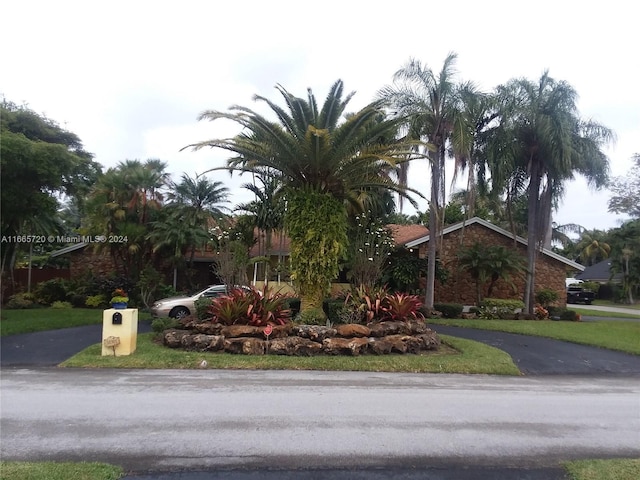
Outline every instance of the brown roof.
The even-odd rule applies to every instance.
[[[412,224],[409,225],[393,224],[386,225],[391,229],[394,240],[397,246],[403,245],[411,241],[422,237],[428,235],[429,231],[424,225]]]

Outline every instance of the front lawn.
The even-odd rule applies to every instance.
[[[640,459],[610,459],[608,460],[585,460],[568,462],[563,465],[567,471],[571,480],[635,480],[640,479]]]
[[[203,360],[207,360],[207,368],[216,369],[241,369],[369,371],[392,372],[521,375],[519,371],[508,354],[498,349],[474,341],[441,335],[444,345],[437,352],[426,352],[421,355],[365,355],[356,357],[338,356],[293,357],[277,355],[235,355],[226,353],[192,352],[168,348],[153,342],[154,333],[138,335],[137,349],[134,354],[127,356],[101,356],[101,345],[97,344],[87,348],[59,365],[65,367],[106,368],[197,369]]]
[[[95,309],[77,308],[65,309],[37,308],[35,309],[2,309],[0,321],[0,335],[2,336],[58,329],[102,323],[103,310]],[[150,319],[150,314],[139,312],[139,320]]]
[[[122,468],[104,463],[95,463],[81,462],[77,463],[67,462],[25,462],[3,461],[0,464],[0,478],[3,480],[116,480],[122,477],[124,473]]]
[[[434,319],[427,320],[432,325],[443,325],[490,330],[544,337],[615,350],[633,354],[640,355],[640,322],[619,321],[574,322],[560,321],[500,320],[468,319]]]

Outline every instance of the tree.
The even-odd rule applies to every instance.
[[[640,218],[626,222],[618,228],[610,230],[608,233],[611,244],[611,269],[612,273],[622,273],[623,277],[623,293],[628,304],[634,304],[634,293],[637,294],[640,288]]]
[[[152,258],[154,246],[150,234],[153,223],[159,219],[159,213],[164,203],[164,197],[169,177],[164,171],[167,164],[154,158],[143,162],[136,160],[127,160],[118,164],[116,168],[110,168],[98,180],[90,192],[87,204],[88,214],[82,227],[82,231],[92,235],[102,235],[122,240],[98,244],[94,248],[108,250],[115,262],[119,264],[124,274],[135,280]]]
[[[640,218],[640,154],[635,154],[633,158],[635,165],[626,176],[620,177],[615,177],[608,183],[608,187],[614,194],[610,199],[608,205],[608,211],[615,213],[625,213],[629,215],[633,218]]]
[[[276,87],[286,103],[286,109],[261,96],[254,96],[256,100],[265,103],[278,118],[275,122],[246,107],[234,106],[229,112],[205,111],[200,115],[199,120],[229,119],[243,127],[243,132],[233,138],[206,141],[187,146],[196,149],[207,147],[226,149],[234,154],[227,164],[227,169],[268,175],[282,184],[287,201],[285,223],[291,242],[291,275],[301,298],[301,310],[319,309],[332,281],[338,274],[340,260],[344,258],[347,244],[347,216],[345,202],[360,207],[358,197],[365,188],[378,187],[408,195],[408,190],[392,179],[391,174],[399,163],[408,159],[405,155],[410,152],[406,144],[393,139],[398,124],[397,120],[381,118],[382,106],[375,102],[340,122],[353,93],[343,97],[343,83],[339,79],[332,87],[321,109],[317,105],[315,97],[309,88],[306,100],[295,96],[281,86]]]
[[[432,69],[416,60],[412,59],[394,75],[394,84],[382,89],[378,94],[396,113],[397,118],[404,122],[409,137],[416,137],[424,141],[424,152],[430,163],[431,171],[431,187],[429,207],[429,222],[430,240],[428,246],[428,259],[437,259],[437,249],[443,220],[442,209],[445,203],[445,163],[447,143],[450,138],[455,121],[458,103],[455,96],[457,87],[453,80],[456,54],[450,53],[446,58],[440,72],[436,74]],[[433,308],[436,261],[430,261],[428,266],[425,304],[426,308]]]
[[[475,281],[476,287],[476,293],[478,305],[481,303],[484,296],[484,289],[487,288],[487,296],[491,296],[494,287],[497,281],[501,279],[512,284],[511,277],[515,274],[520,274],[524,272],[525,268],[523,260],[516,250],[511,249],[498,245],[486,245],[476,242],[470,246],[462,249],[458,255],[459,266],[464,270],[468,272]]]
[[[580,118],[576,105],[577,93],[567,82],[553,80],[546,71],[537,83],[524,79],[515,79],[497,89],[502,104],[500,120],[499,136],[502,146],[492,157],[492,175],[500,179],[518,179],[518,183],[527,178],[528,217],[527,230],[528,247],[527,255],[528,271],[524,297],[526,312],[533,313],[535,303],[535,267],[538,254],[550,229],[551,211],[558,199],[562,196],[564,183],[578,173],[585,177],[591,186],[598,188],[606,184],[608,169],[608,159],[600,148],[613,139],[613,133],[605,127],[592,121],[585,121]],[[504,175],[505,167],[511,174]]]
[[[85,151],[81,141],[77,136],[61,127],[54,121],[25,107],[4,101],[0,105],[0,168],[2,172],[0,193],[2,237],[7,241],[2,243],[2,263],[0,271],[12,270],[16,257],[18,244],[10,239],[23,235],[50,235],[59,232],[48,230],[56,221],[60,197],[75,198],[80,209],[84,206],[83,200],[90,186],[100,173],[100,166],[92,160],[92,154]],[[42,225],[44,229],[34,230],[38,225]]]
[[[594,229],[590,231],[583,231],[575,248],[578,255],[576,261],[578,261],[584,265],[589,266],[608,258],[611,251],[611,247],[607,242],[608,238],[608,234],[600,230]]]

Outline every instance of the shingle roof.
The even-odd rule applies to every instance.
[[[611,280],[616,281],[622,281],[622,273],[618,273],[612,277],[610,271],[611,263],[611,259],[607,259],[590,266],[586,267],[583,272],[575,276],[575,278],[587,281],[607,282]]]

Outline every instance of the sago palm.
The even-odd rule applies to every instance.
[[[251,109],[240,106],[231,107],[230,112],[206,111],[200,115],[199,120],[229,119],[241,126],[244,130],[234,138],[203,141],[189,146],[197,150],[206,147],[221,148],[235,154],[228,160],[227,168],[236,171],[268,174],[282,183],[287,201],[285,225],[291,240],[291,274],[301,298],[301,310],[319,309],[332,281],[338,274],[340,261],[344,256],[348,242],[346,204],[358,205],[361,192],[367,189],[382,187],[408,196],[408,190],[393,179],[392,173],[399,163],[410,159],[408,146],[394,139],[398,121],[383,117],[381,105],[374,103],[347,117],[343,116],[353,93],[343,96],[343,81],[336,81],[332,87],[323,105],[319,109],[312,91],[308,90],[307,99],[296,97],[281,86],[276,87],[286,105],[285,109],[263,96],[254,96],[255,100],[265,103],[276,117],[274,121]]]

